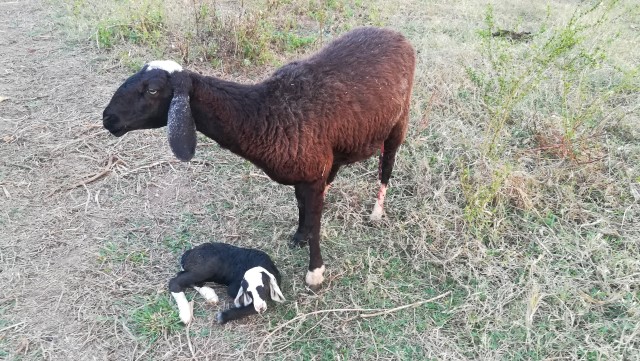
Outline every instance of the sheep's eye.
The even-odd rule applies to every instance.
[[[153,95],[157,94],[157,90],[153,89],[148,89],[148,93],[152,95]]]

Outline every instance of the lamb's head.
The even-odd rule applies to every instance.
[[[167,131],[171,148],[176,157],[187,162],[195,155],[196,137],[196,130],[189,103],[189,93],[192,87],[192,83],[188,72],[184,71],[181,66],[172,61],[154,61],[145,65],[140,71],[129,78],[117,89],[110,102],[103,112],[103,125],[114,135],[119,137],[132,130],[158,128],[167,125]]]
[[[245,272],[244,276],[241,282],[241,286],[234,301],[235,307],[247,306],[253,303],[255,310],[259,313],[266,311],[267,307],[266,301],[270,296],[274,301],[281,302],[285,300],[281,291],[273,274],[272,274],[262,267],[254,267]]]

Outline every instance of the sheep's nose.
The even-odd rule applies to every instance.
[[[103,124],[107,125],[109,124],[113,124],[115,119],[116,118],[112,115],[108,114],[103,114],[103,119],[102,117]]]

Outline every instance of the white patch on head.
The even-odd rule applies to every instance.
[[[246,290],[246,292],[241,286],[234,301],[235,307],[247,306],[253,302],[255,310],[259,313],[266,311],[267,307],[266,300],[261,299],[257,291],[258,286],[264,286],[262,278],[262,274],[264,273],[270,278],[270,295],[273,300],[278,302],[282,302],[285,300],[275,278],[272,274],[262,267],[254,267],[245,272],[243,279],[249,284]],[[248,292],[252,292],[253,298],[249,297]]]
[[[158,69],[167,71],[169,73],[177,72],[181,72],[183,69],[179,64],[171,60],[160,60],[156,61],[152,61],[147,64],[148,68],[147,66],[146,72],[154,69]]]
[[[217,303],[219,300],[218,296],[212,288],[204,286],[202,287],[193,286],[193,288],[203,296],[208,303]]]
[[[370,220],[373,221],[377,221],[381,220],[383,213],[383,208],[385,197],[386,197],[387,185],[382,184],[378,193],[378,196],[372,212],[370,216]]]
[[[324,281],[324,277],[323,275],[325,270],[325,266],[323,264],[321,267],[317,268],[312,271],[308,271],[305,278],[306,284],[313,287],[315,286],[319,286]]]
[[[179,309],[179,316],[182,322],[186,324],[190,323],[192,318],[192,311],[190,303],[188,302],[184,293],[182,292],[177,293],[171,292],[172,295],[176,301]]]

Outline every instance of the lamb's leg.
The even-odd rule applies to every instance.
[[[219,300],[217,295],[213,289],[209,287],[205,286],[200,287],[196,286],[192,287],[203,296],[208,303],[217,303]]]
[[[325,270],[320,249],[320,228],[323,204],[323,193],[326,182],[323,180],[303,185],[306,209],[305,218],[310,231],[309,236],[309,245],[310,259],[308,271],[306,275],[305,280],[308,286],[313,289],[317,289],[322,283],[324,279],[323,274]]]
[[[187,300],[184,291],[186,288],[190,288],[192,285],[199,284],[203,281],[192,273],[186,271],[182,271],[169,281],[169,289],[177,304],[179,309],[179,314],[181,321],[185,324],[190,323],[192,318],[192,309],[190,304]]]
[[[240,319],[258,313],[253,306],[253,304],[237,308],[234,307],[216,314],[216,320],[219,324],[223,324],[227,322]]]
[[[295,194],[297,202],[299,213],[299,223],[298,228],[291,241],[290,246],[293,247],[301,247],[307,244],[308,234],[308,228],[306,228],[305,219],[305,202],[303,190],[302,185],[298,184],[299,185],[295,185]]]
[[[398,149],[404,138],[406,131],[405,123],[402,122],[395,126],[389,136],[384,142],[379,159],[379,169],[380,187],[375,205],[370,217],[370,221],[377,221],[381,219],[383,214],[383,208],[389,181],[394,166],[395,158]]]

